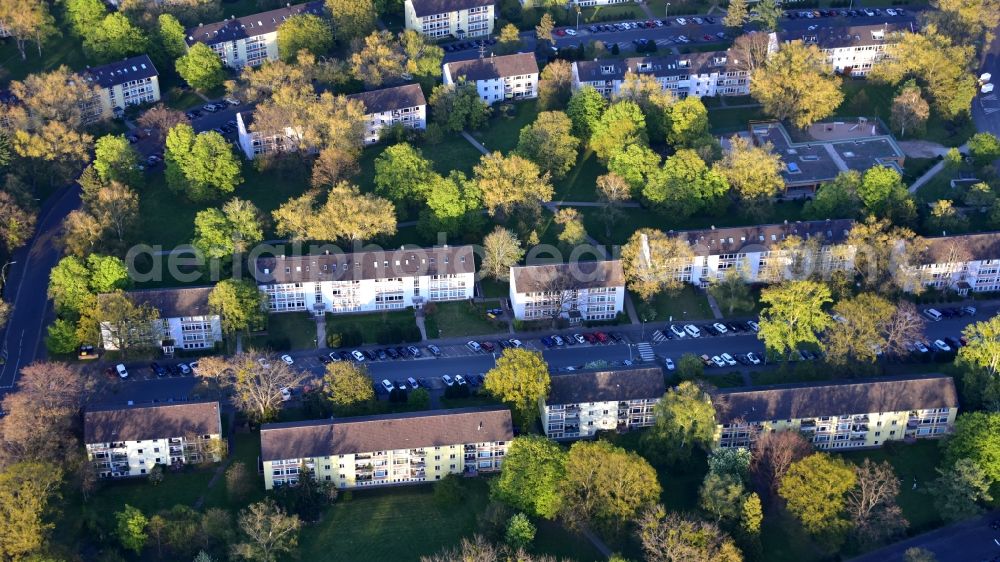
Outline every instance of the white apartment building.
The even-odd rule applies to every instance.
[[[593,437],[598,431],[614,431],[623,432],[631,429],[652,426],[655,420],[655,406],[666,391],[663,374],[660,368],[645,368],[611,371],[587,372],[577,372],[552,376],[549,395],[540,401],[541,418],[545,435],[552,439],[573,439]]]
[[[225,446],[221,434],[221,420],[218,402],[179,402],[174,403],[94,409],[86,411],[84,422],[84,440],[88,457],[93,464],[100,478],[117,478],[147,475],[155,465],[172,466],[193,463],[221,461],[225,453]]]
[[[987,292],[1000,291],[1000,232],[936,237],[927,239],[928,246],[922,264],[916,267],[914,279],[927,287],[953,290],[962,295],[966,295],[970,292]]]
[[[783,44],[795,41],[816,45],[826,53],[833,70],[838,73],[854,77],[865,77],[878,61],[886,57],[885,49],[886,45],[898,39],[900,34],[913,31],[909,23],[884,23],[880,24],[833,27],[819,27],[813,30],[801,30],[770,33],[769,51],[776,51]]]
[[[331,253],[307,256],[279,256],[256,258],[254,274],[260,288],[268,297],[270,312],[309,311],[315,314],[364,312],[402,309],[437,301],[465,300],[472,298],[475,280],[475,263],[472,246],[412,248],[391,251],[374,251],[350,253]]]
[[[454,37],[458,39],[487,36],[493,34],[495,13],[495,0],[405,0],[404,5],[405,27],[432,38]]]
[[[119,61],[87,69],[80,73],[85,80],[98,88],[98,93],[93,102],[84,108],[85,118],[90,122],[122,116],[126,108],[130,106],[160,101],[160,91],[157,71],[148,55],[140,55]]]
[[[292,16],[300,14],[325,15],[324,2],[309,2],[242,17],[229,19],[188,29],[186,40],[189,47],[199,42],[206,44],[218,54],[226,67],[237,69],[247,66],[258,66],[267,61],[278,60],[277,30],[282,23]]]
[[[366,128],[364,142],[370,145],[379,142],[382,129],[399,124],[409,129],[422,130],[426,129],[426,100],[418,83],[406,85],[359,93],[347,96],[348,98],[360,101],[365,106],[366,122]]]
[[[144,331],[150,347],[160,346],[166,349],[201,350],[214,348],[217,343],[221,343],[223,338],[220,315],[212,313],[207,302],[213,287],[195,287],[159,289],[132,291],[125,294],[136,306],[148,305],[159,312],[159,318],[151,323]],[[121,328],[102,321],[101,327],[102,345],[105,350],[116,350],[118,341],[116,330]]]
[[[499,472],[513,434],[510,410],[498,408],[464,408],[362,417],[265,424],[261,428],[261,455],[266,490],[297,483],[304,466],[318,480],[332,483],[342,489],[399,485],[436,481],[449,474],[473,475]]]
[[[707,52],[651,57],[633,57],[620,60],[611,59],[574,62],[572,66],[573,88],[579,89],[585,86],[592,86],[605,97],[610,98],[619,94],[627,76],[632,75],[649,75],[655,78],[663,90],[670,91],[678,98],[693,96],[699,97],[725,95],[749,95],[749,72],[739,68],[733,54],[728,51]]]
[[[537,98],[539,70],[533,53],[518,53],[508,55],[461,61],[450,62],[443,65],[443,81],[446,86],[464,81],[474,83],[482,100],[491,105],[498,101]]]
[[[299,149],[302,138],[301,130],[291,127],[286,127],[282,133],[268,134],[253,130],[254,115],[252,111],[243,111],[236,114],[238,142],[241,150],[248,159],[252,160],[261,155],[283,152],[295,151]]]
[[[560,318],[568,319],[571,324],[583,321],[598,321],[614,319],[623,309],[625,290],[624,272],[620,260],[603,261],[511,267],[509,294],[514,317],[519,320],[554,320]]]
[[[958,410],[958,398],[953,379],[942,375],[930,375],[918,377],[901,377],[822,384],[785,385],[750,389],[718,390],[712,394],[717,423],[715,445],[724,448],[749,447],[760,433],[771,431],[800,431],[818,449],[843,449],[877,447],[891,441],[943,436],[951,432]]]

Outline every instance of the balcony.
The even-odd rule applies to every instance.
[[[867,433],[869,430],[869,426],[866,424],[859,425],[854,425],[850,428],[852,433]]]

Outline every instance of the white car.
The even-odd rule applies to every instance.
[[[479,343],[474,341],[470,341],[465,345],[471,350],[475,352],[477,352],[481,351],[481,347]]]
[[[677,37],[677,41],[678,41],[685,44],[690,42],[690,39],[688,38],[684,35],[681,35]]]
[[[687,20],[684,18],[676,18],[676,20],[675,20],[678,25],[687,25]]]
[[[442,380],[448,387],[453,386],[454,382],[452,378],[448,375],[444,375],[442,376]]]
[[[191,369],[187,364],[183,363],[179,363],[178,366],[177,366],[181,374],[181,375],[185,376],[190,375],[192,371]]]
[[[459,385],[463,385],[467,384],[466,381],[463,376],[459,375],[457,375],[453,378],[455,378],[455,382]]]
[[[680,339],[686,337],[686,332],[681,328],[675,325],[670,325],[670,331],[676,336]]]
[[[407,382],[409,385],[411,389],[415,389],[419,388],[419,383],[412,377],[407,378]]]
[[[736,361],[731,355],[727,353],[723,353],[720,357],[727,365],[731,366],[735,366],[737,362]]]
[[[328,356],[332,362],[337,362],[341,361],[340,355],[334,352],[332,352],[328,354]]]
[[[575,334],[573,335],[574,341],[575,339],[577,343],[582,344],[586,343],[586,339],[580,334]]]
[[[726,366],[726,362],[719,356],[714,356],[710,359],[716,366],[720,367],[724,367]]]
[[[924,343],[919,341],[914,341],[913,344],[914,348],[918,351],[922,353],[927,353],[929,350]]]
[[[294,363],[294,359],[289,355],[286,354],[281,356],[281,360],[288,365],[293,365]]]
[[[754,353],[750,352],[751,353],[747,353],[746,357],[749,362],[754,365],[758,365],[762,362],[761,361]]]
[[[115,368],[118,375],[121,379],[125,379],[129,376],[124,364],[117,364]]]
[[[671,358],[665,358],[664,360],[664,364],[666,368],[668,371],[672,371],[675,369],[675,365]]]
[[[509,342],[513,348],[518,349],[516,348],[521,348],[523,345],[521,341],[517,339],[510,339]]]
[[[191,370],[195,375],[199,374],[198,368],[199,364],[196,360],[195,362],[190,363],[189,366]]]
[[[558,335],[553,335],[552,338],[556,345],[559,346],[564,346],[565,342],[562,337]]]
[[[691,337],[696,338],[700,338],[701,334],[700,330],[695,326],[691,324],[688,324],[684,326],[685,333],[686,331]]]
[[[350,353],[356,362],[364,362],[365,358],[364,354],[357,350],[355,350]]]
[[[942,340],[938,339],[933,342],[934,347],[943,352],[947,352],[951,351],[951,347],[946,343]]]
[[[704,20],[702,18],[698,17],[693,17],[692,19],[696,24],[700,25],[704,24]]]
[[[290,389],[286,387],[280,389],[281,397],[282,401],[287,401],[291,400],[291,398],[292,394]]]
[[[728,333],[728,329],[724,324],[720,323],[716,323],[712,326],[721,333],[719,334],[724,334]]]
[[[393,384],[389,380],[385,379],[384,378],[381,382],[382,388],[388,392],[392,392],[395,388]]]
[[[754,332],[759,332],[759,325],[757,322],[753,321],[747,321],[747,323]]]
[[[888,8],[884,11],[889,15],[892,16],[896,16],[897,14],[898,13],[894,10],[890,8]]]
[[[570,36],[576,36],[577,34],[576,30],[571,28],[567,28],[569,29],[565,29],[565,33]]]

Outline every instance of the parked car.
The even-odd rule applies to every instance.
[[[328,358],[332,361],[334,362],[338,362],[341,360],[340,356],[338,352],[332,352],[328,354]]]
[[[441,351],[439,347],[433,344],[431,344],[426,346],[430,353],[436,357],[438,357],[441,355]]]
[[[382,360],[383,361],[388,359],[388,354],[385,349],[379,349],[374,351],[375,354],[378,360]]]
[[[192,372],[191,368],[186,364],[184,363],[180,363],[177,367],[179,370],[182,376],[187,376],[191,374]]]
[[[622,343],[626,340],[625,339],[623,335],[617,332],[608,332],[607,334],[611,339],[617,343]]]
[[[712,325],[720,334],[724,334],[728,333],[728,329],[724,324],[720,323],[716,323]]]
[[[952,349],[956,349],[960,347],[961,347],[961,345],[960,341],[954,338],[950,337],[945,337],[944,340]]]
[[[933,341],[934,347],[938,350],[944,352],[950,352],[952,349],[947,343],[940,339]]]
[[[712,361],[716,366],[721,367],[725,367],[726,363],[720,356],[716,355],[711,358]]]
[[[400,355],[398,351],[392,348],[388,348],[384,351],[388,357],[392,359],[396,359],[400,358]]]
[[[577,333],[572,336],[574,340],[578,343],[582,344],[587,343],[587,341],[582,334],[578,333]]]
[[[202,106],[202,109],[211,113],[218,111],[218,109],[215,104],[211,103]]]
[[[546,336],[541,338],[540,339],[541,343],[547,348],[551,348],[554,347],[555,343],[552,337]]]
[[[921,353],[927,353],[929,350],[923,342],[918,341],[914,341],[913,343],[913,347],[918,351]]]
[[[688,324],[684,326],[684,331],[693,338],[697,338],[701,337],[701,331],[697,327],[692,324]]]
[[[199,363],[196,361],[191,363],[190,362],[189,366],[193,374],[197,375],[200,372],[198,371]]]
[[[686,338],[687,334],[684,328],[676,325],[669,325],[669,331],[673,333],[676,337],[681,338]]]
[[[604,344],[608,343],[609,339],[609,337],[603,332],[599,331],[594,333],[595,338],[596,338],[599,343]]]
[[[330,364],[332,361],[330,357],[326,355],[320,355],[318,358],[321,363],[321,364],[326,365]]]
[[[569,28],[565,30],[565,34],[571,36],[575,36],[577,35],[577,31],[575,29]]]
[[[702,328],[705,332],[712,336],[718,336],[722,334],[711,324],[705,324]]]
[[[364,354],[361,351],[355,350],[351,352],[351,354],[354,360],[358,362],[363,362],[366,358]]]
[[[463,376],[461,375],[455,375],[454,379],[457,384],[461,386],[467,384],[467,382]]]
[[[737,363],[733,357],[729,354],[727,353],[723,353],[720,357],[727,365],[731,366],[735,366]]]
[[[454,382],[454,380],[448,375],[444,375],[442,376],[442,380],[448,387],[453,386]]]
[[[759,332],[759,325],[757,322],[750,320],[752,321],[747,321],[747,323],[750,328],[754,333]]]
[[[125,379],[129,376],[124,364],[117,364],[115,368],[118,375],[121,379]]]
[[[521,341],[517,339],[511,339],[510,342],[511,346],[516,349],[522,347],[523,345]]]
[[[745,366],[750,366],[751,364],[748,358],[744,355],[736,355],[735,358],[736,361]]]
[[[565,345],[565,343],[562,337],[558,335],[554,335],[553,337],[552,335],[552,340],[556,346],[561,346]]]
[[[751,364],[755,365],[759,365],[762,361],[752,352],[746,354],[746,357]]]
[[[339,351],[339,355],[342,361],[350,361],[354,358],[353,357],[350,353],[345,350]]]
[[[237,106],[241,103],[239,99],[229,96],[231,97],[226,97],[223,101],[233,106]]]
[[[675,370],[675,365],[671,358],[665,358],[664,360],[664,364],[665,368],[669,371],[671,371]]]
[[[467,347],[474,352],[479,352],[483,349],[482,348],[478,342],[474,341],[468,341],[466,344]]]
[[[715,366],[715,363],[711,360],[713,359],[706,354],[704,354],[700,356],[700,358],[704,365],[710,367]]]
[[[393,384],[393,383],[386,379],[381,380],[381,384],[383,388],[386,392],[391,392],[395,388]]]
[[[409,346],[405,349],[407,349],[413,357],[421,357],[422,353],[418,347],[414,346]]]
[[[416,379],[412,378],[414,377],[410,377],[406,379],[411,389],[415,389],[419,388],[419,384]]]
[[[293,365],[294,363],[294,359],[290,356],[286,354],[281,356],[281,360],[288,365]]]
[[[573,336],[574,335],[569,334],[561,337],[563,338],[563,339],[566,344],[570,346],[574,346],[578,343]]]
[[[483,350],[484,350],[489,353],[493,353],[496,349],[496,345],[491,342],[487,341],[485,341],[480,344]]]
[[[167,370],[156,362],[150,363],[150,367],[156,375],[161,377],[167,375]]]

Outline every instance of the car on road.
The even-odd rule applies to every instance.
[[[400,355],[397,350],[396,350],[392,348],[388,348],[384,350],[386,351],[385,352],[388,357],[392,359],[399,359]]]
[[[565,30],[566,35],[572,36],[576,36],[577,35],[577,31],[574,29],[573,29],[570,28]]]
[[[479,353],[482,349],[482,348],[478,342],[469,340],[466,344],[466,345],[471,351]]]
[[[692,324],[688,324],[684,326],[684,331],[693,338],[697,338],[701,337],[701,331],[697,327]]]
[[[441,351],[439,347],[433,344],[429,344],[431,345],[427,345],[427,349],[431,352],[430,353],[436,357],[438,357],[441,355]]]
[[[669,325],[669,329],[676,337],[681,338],[685,338],[687,334],[684,328],[676,325]]]
[[[461,375],[455,375],[454,379],[457,384],[461,386],[467,384],[467,382],[463,376]]]
[[[578,343],[582,344],[587,343],[587,341],[582,334],[577,333],[572,336],[574,340]]]
[[[566,344],[570,346],[574,346],[578,343],[571,334],[567,334],[569,335],[561,336]]]
[[[496,345],[491,342],[487,341],[482,341],[480,345],[482,349],[489,353],[493,353],[496,349]]]
[[[416,379],[415,380],[412,376],[407,378],[407,384],[408,382],[410,389],[415,389],[419,388],[419,384]]]
[[[450,387],[454,385],[454,381],[451,376],[447,375],[443,375],[441,378],[445,385]]]
[[[556,346],[561,346],[565,345],[565,342],[562,337],[558,335],[554,335],[553,337],[552,335],[552,340]]]
[[[291,389],[287,387],[280,388],[281,400],[283,401],[287,401],[291,400],[292,394]]]
[[[947,343],[940,339],[933,341],[934,347],[938,350],[944,352],[950,352],[952,349]]]
[[[711,360],[716,366],[721,367],[725,367],[726,363],[720,356],[716,355],[711,358]]]
[[[362,362],[365,361],[366,357],[361,351],[355,350],[351,352],[351,354],[354,360],[358,362]]]
[[[762,361],[752,352],[746,354],[746,357],[749,362],[754,365],[759,365]]]
[[[664,358],[664,364],[665,368],[669,371],[673,371],[675,369],[675,365],[671,358]]]
[[[712,360],[713,359],[706,354],[704,354],[699,357],[705,366],[711,367],[715,366],[715,365]]]
[[[341,358],[338,352],[332,352],[328,354],[328,358],[333,362],[338,362],[342,359]]]
[[[401,381],[397,381],[395,384],[397,390],[405,392],[407,389],[407,385],[405,382]]]
[[[294,359],[289,355],[286,354],[281,356],[281,360],[288,365],[293,365],[294,363]]]
[[[121,379],[125,379],[129,376],[124,364],[117,364],[115,367],[116,372]]]
[[[392,382],[386,379],[381,380],[381,384],[383,388],[386,392],[390,392],[394,390],[396,388],[395,387]]]
[[[150,367],[156,375],[161,377],[167,375],[167,370],[156,362],[150,363]]]
[[[735,366],[737,363],[735,359],[729,354],[727,353],[723,353],[720,357],[727,365],[731,366]]]
[[[756,333],[757,332],[759,332],[759,324],[755,321],[749,320],[751,321],[747,321],[747,324],[752,331]]]
[[[720,323],[716,323],[712,326],[721,334],[726,334],[728,331],[728,329],[724,324]]]
[[[704,20],[702,18],[698,17],[693,17],[692,20],[695,24],[701,25],[704,24]]]
[[[192,372],[191,368],[186,364],[184,363],[180,363],[177,367],[179,370],[181,375],[183,376],[187,376],[191,374]]]
[[[541,338],[540,339],[541,343],[547,348],[551,348],[554,347],[555,343],[552,337],[546,336]]]
[[[683,25],[681,26],[687,25],[687,20],[684,18],[676,18],[675,21],[678,25]]]

